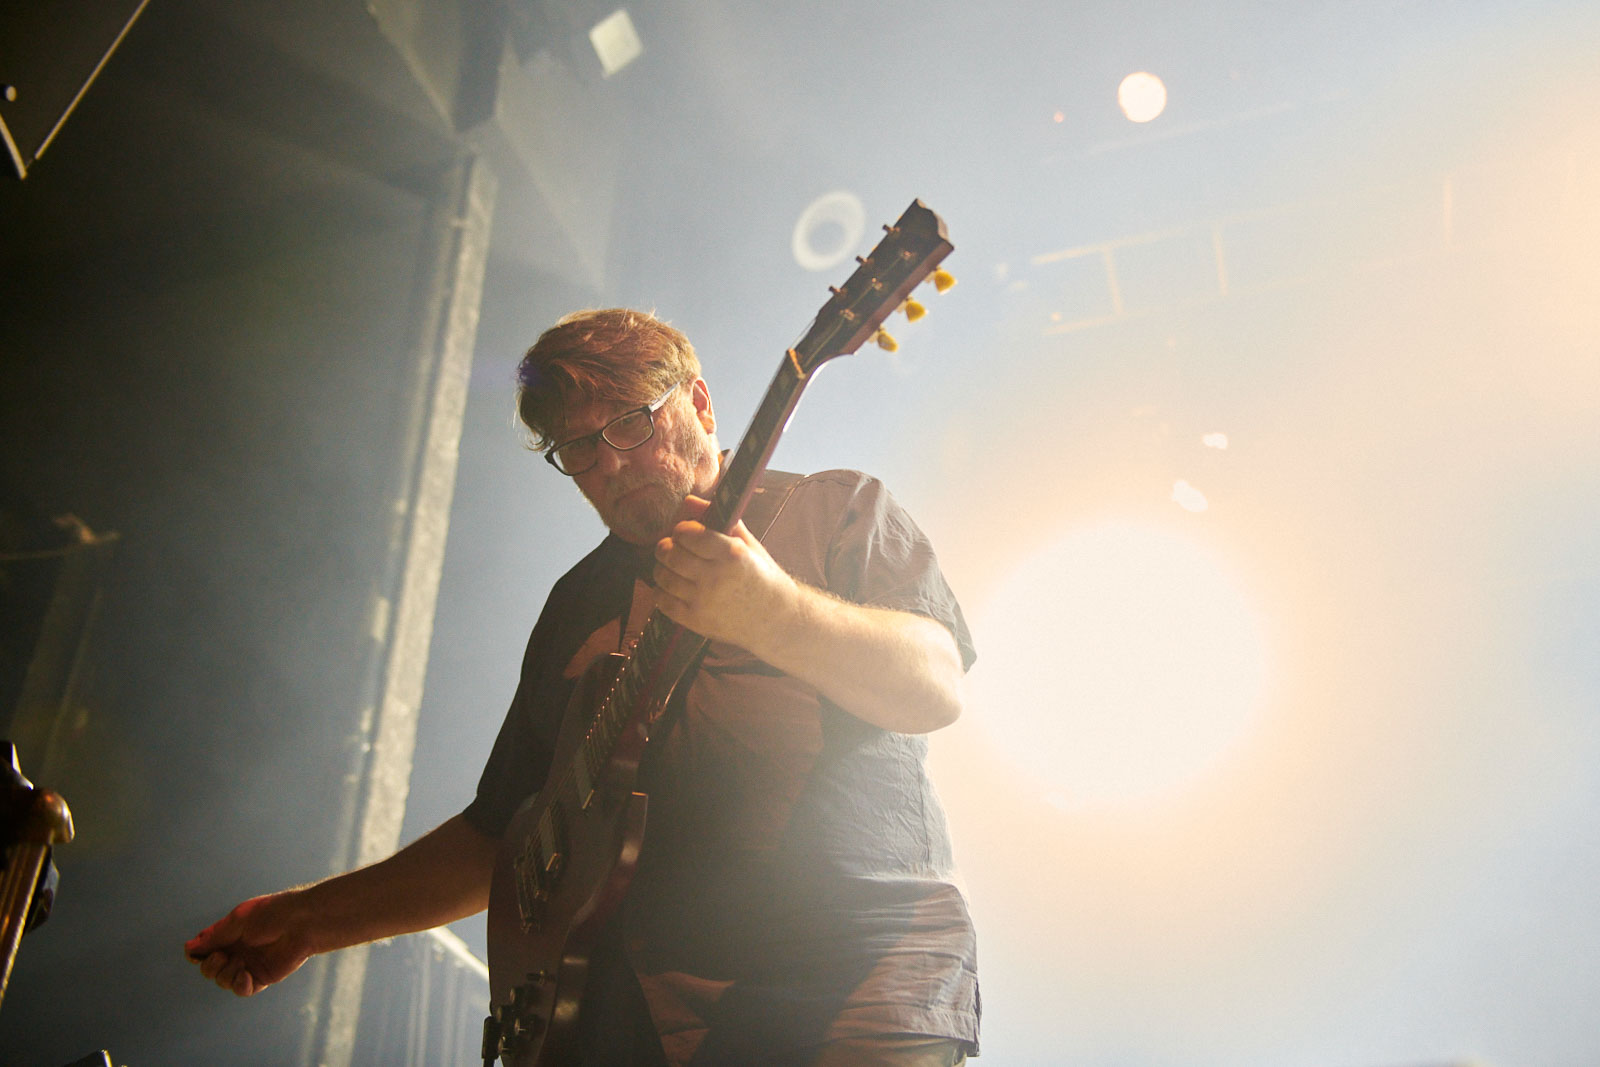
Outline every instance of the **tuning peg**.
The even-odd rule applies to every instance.
[[[899,346],[897,341],[886,330],[879,328],[872,338],[881,349],[890,352],[894,352],[898,351]]]
[[[955,286],[956,278],[946,270],[940,268],[933,273],[932,280],[937,292],[945,293]]]
[[[926,315],[927,311],[924,305],[912,298],[908,298],[900,308],[909,322],[916,322]]]

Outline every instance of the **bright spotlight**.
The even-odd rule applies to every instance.
[[[1119,106],[1130,121],[1141,123],[1152,121],[1163,112],[1167,101],[1167,91],[1161,79],[1152,73],[1140,71],[1128,75],[1120,83],[1117,94]]]
[[[984,651],[971,675],[975,715],[1048,801],[1070,809],[1147,803],[1183,787],[1215,766],[1251,729],[1265,696],[1265,655],[1255,613],[1221,566],[1197,544],[1164,530],[1126,524],[1108,524],[1074,531],[1018,565],[985,602],[975,630]]]
[[[1170,497],[1172,501],[1189,512],[1200,513],[1209,509],[1209,503],[1203,492],[1185,480],[1180,479],[1174,483]]]
[[[601,64],[604,76],[609,77],[624,68],[642,53],[642,43],[628,13],[623,9],[619,9],[595,25],[589,32],[591,43]]]

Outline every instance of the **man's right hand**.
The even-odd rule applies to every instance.
[[[185,944],[187,957],[200,965],[202,975],[240,996],[250,996],[296,971],[315,951],[304,927],[303,890],[296,889],[248,899]]]
[[[241,996],[249,996],[288,976],[315,954],[426,929],[475,914],[486,906],[499,841],[479,831],[458,814],[385,860],[311,885],[249,899],[186,943],[185,952],[207,978]]]

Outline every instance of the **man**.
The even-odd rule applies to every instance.
[[[764,543],[740,523],[729,537],[698,523],[720,470],[713,406],[692,347],[681,333],[646,314],[618,309],[572,314],[544,333],[519,366],[518,415],[554,467],[573,479],[611,534],[556,584],[529,641],[520,684],[471,806],[385,861],[322,882],[247,901],[187,944],[205,976],[243,996],[283,979],[313,954],[452,921],[485,908],[498,840],[517,805],[542,785],[566,701],[584,667],[599,655],[626,648],[654,607],[712,643],[648,750],[638,780],[651,805],[636,881],[596,950],[580,1016],[586,1064],[952,1065],[976,1049],[978,1014],[974,937],[963,899],[952,883],[944,819],[923,772],[924,735],[959,716],[959,679],[973,656],[965,625],[925,538],[877,481],[853,472],[767,477],[759,501]]]

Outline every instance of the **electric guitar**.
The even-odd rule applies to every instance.
[[[503,838],[492,882],[488,918],[491,1013],[485,1021],[482,1055],[487,1065],[498,1060],[507,1067],[552,1067],[577,1061],[577,1019],[591,951],[600,928],[622,901],[635,869],[644,834],[647,797],[633,788],[648,736],[678,685],[691,673],[706,640],[655,611],[629,651],[604,657],[579,680],[559,733],[546,785],[517,810]],[[835,287],[801,341],[787,350],[749,428],[723,469],[703,521],[707,528],[728,532],[738,521],[807,382],[823,363],[856,350],[869,339],[892,351],[897,346],[881,325],[898,308],[913,322],[924,310],[909,293],[931,275],[940,293],[955,283],[937,264],[952,250],[941,218],[915,200],[841,287]]]

